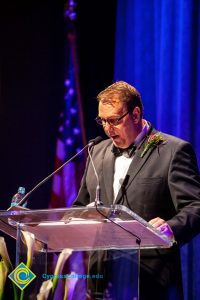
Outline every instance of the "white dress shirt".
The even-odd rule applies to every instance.
[[[134,154],[133,153],[132,157],[128,157],[126,154],[122,154],[121,156],[116,157],[115,161],[114,170],[113,192],[114,194],[114,203],[115,201],[117,196],[128,170],[134,156]],[[134,145],[137,147],[142,140],[144,136],[145,136],[147,132],[149,127],[147,121],[145,120],[143,120],[143,125],[144,123],[142,130],[136,138],[134,142]]]

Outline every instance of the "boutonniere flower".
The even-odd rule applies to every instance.
[[[144,148],[144,149],[141,154],[140,157],[142,157],[146,154],[149,149],[155,146],[161,144],[159,143],[163,142],[163,137],[162,137],[160,132],[155,134],[150,135]]]

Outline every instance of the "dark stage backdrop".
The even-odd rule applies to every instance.
[[[62,6],[55,6],[51,4],[34,2],[20,3],[20,1],[10,1],[1,5],[0,12],[1,31],[0,68],[0,131],[1,145],[0,149],[1,171],[0,198],[0,205],[1,209],[5,209],[9,206],[12,196],[17,190],[19,186],[24,186],[28,191],[50,172],[53,168],[55,135],[57,130],[56,126],[58,119],[58,114],[63,92],[63,77],[62,73],[63,51],[63,10]],[[50,183],[48,183],[37,192],[36,192],[31,199],[29,207],[37,208],[40,207],[46,207],[48,202],[48,189],[50,189]]]

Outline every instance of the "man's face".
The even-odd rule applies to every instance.
[[[126,148],[130,146],[134,141],[139,132],[138,131],[137,121],[134,121],[134,114],[135,108],[134,111],[128,114],[123,118],[122,118],[116,126],[112,125],[110,125],[107,121],[106,123],[103,127],[105,132],[108,137],[112,139],[114,145],[120,148]],[[103,104],[102,102],[99,102],[99,117],[105,120],[115,118],[119,118],[127,112],[127,109],[125,104],[120,102],[113,103],[112,105],[107,103]]]

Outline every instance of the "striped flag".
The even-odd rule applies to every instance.
[[[76,16],[75,9],[75,1],[69,0],[65,6],[66,32],[67,39],[65,47],[65,75],[64,84],[65,90],[63,110],[60,114],[60,120],[56,150],[55,169],[61,166],[65,162],[76,154],[86,143],[84,128],[79,83],[78,66],[76,46],[76,36],[74,22]],[[50,204],[50,208],[71,207],[71,206],[77,195],[85,165],[85,152],[83,152],[75,159],[64,167],[58,173],[54,175],[53,180],[52,192]],[[74,272],[79,275],[84,275],[86,271],[85,272],[84,256],[83,252],[74,252],[70,257],[68,265],[65,270],[65,273]],[[68,300],[82,299],[86,300],[86,281],[80,278],[77,282],[69,281],[69,291]],[[60,282],[57,294],[62,296],[63,288],[61,282]]]
[[[66,49],[65,66],[65,73],[64,88],[65,86],[64,105],[63,110],[60,115],[60,121],[56,151],[55,170],[80,150],[86,142],[83,124],[83,118],[79,84],[78,67],[76,48],[76,36],[73,21],[75,17],[74,9],[70,12],[68,5],[65,12],[67,29],[67,39],[65,49]],[[84,153],[68,164],[54,176],[52,194],[50,205],[51,208],[66,207],[70,207],[76,197],[85,164]]]

